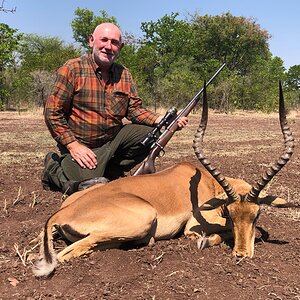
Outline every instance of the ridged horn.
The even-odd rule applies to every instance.
[[[225,178],[218,169],[212,166],[210,161],[206,157],[201,149],[201,145],[203,141],[203,137],[206,129],[208,118],[208,108],[207,99],[206,86],[206,82],[204,82],[203,97],[203,103],[201,121],[197,130],[196,134],[194,135],[193,146],[195,154],[198,159],[211,175],[214,177],[224,190],[227,195],[228,199],[228,204],[235,201],[239,201],[240,199],[239,195],[236,193],[231,185]]]
[[[283,93],[281,81],[279,81],[279,117],[281,129],[283,135],[285,148],[283,153],[280,157],[272,166],[268,168],[259,181],[256,182],[252,187],[252,188],[245,198],[245,201],[253,202],[257,202],[259,194],[263,189],[271,180],[286,164],[290,159],[293,153],[294,143],[294,139],[286,118],[286,114],[285,110]]]

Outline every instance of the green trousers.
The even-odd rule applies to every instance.
[[[102,146],[101,147],[92,149],[97,157],[97,167],[91,170],[89,169],[80,167],[78,163],[72,159],[71,155],[59,147],[62,153],[59,158],[50,160],[46,167],[47,174],[50,182],[56,186],[59,191],[66,181],[81,181],[97,177],[105,177],[111,180],[118,178],[131,169],[146,158],[150,150],[150,146],[146,147],[141,144],[141,142],[153,128],[145,125],[129,124],[128,125],[124,125],[115,138]]]

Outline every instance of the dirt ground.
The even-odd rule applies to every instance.
[[[137,249],[123,250],[116,249],[99,252],[59,265],[53,276],[46,280],[38,280],[32,275],[30,257],[38,252],[38,248],[32,248],[28,243],[37,236],[48,217],[58,209],[62,201],[60,193],[43,191],[40,181],[44,155],[49,151],[56,149],[54,141],[50,138],[40,112],[30,114],[0,113],[0,150],[1,154],[0,167],[0,235],[0,299],[181,299],[300,299],[300,209],[285,209],[262,207],[262,212],[257,225],[257,235],[254,258],[237,261],[231,257],[231,245],[224,245],[199,251],[195,242],[180,236],[174,240],[159,241],[155,245]],[[282,137],[277,115],[264,115],[239,112],[228,115],[210,112],[208,128],[205,137],[204,151],[215,166],[219,167],[225,175],[244,179],[253,184],[270,164],[279,158],[283,149]],[[285,198],[290,202],[299,203],[300,187],[299,181],[300,165],[299,147],[300,129],[300,118],[295,112],[288,117],[296,142],[295,151],[291,160],[273,180],[267,188],[269,193]],[[193,116],[187,129],[176,133],[166,150],[165,156],[157,161],[158,170],[180,161],[190,161],[199,165],[191,147],[193,136],[197,123],[197,117]]]

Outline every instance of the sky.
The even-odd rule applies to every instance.
[[[140,28],[142,22],[156,21],[167,14],[169,15],[173,12],[178,12],[181,19],[185,19],[197,12],[198,15],[218,15],[229,12],[235,16],[240,16],[252,18],[260,25],[262,29],[267,30],[272,37],[269,41],[270,49],[273,56],[279,56],[284,62],[286,69],[294,65],[300,65],[300,0],[287,0],[283,1],[273,0],[152,0],[148,1],[142,0],[68,0],[4,0],[4,8],[9,9],[16,7],[16,13],[10,13],[0,12],[0,23],[4,23],[15,29],[23,33],[32,33],[44,36],[52,36],[59,37],[67,43],[74,42],[72,31],[70,23],[75,18],[74,11],[78,8],[85,8],[93,11],[95,15],[100,15],[100,10],[105,10],[109,16],[115,17],[123,32],[131,33],[137,36],[142,36],[142,32]]]

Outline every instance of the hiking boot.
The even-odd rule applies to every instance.
[[[50,190],[57,190],[57,187],[53,185],[53,184],[49,178],[49,172],[48,170],[51,163],[60,161],[59,160],[59,156],[57,153],[53,152],[50,152],[46,154],[44,161],[44,169],[41,176],[41,182],[44,189],[45,190],[49,191]]]
[[[103,177],[96,177],[91,179],[85,180],[79,183],[78,190],[79,191],[84,190],[92,186],[100,183],[104,183],[104,184],[109,182],[109,180],[107,178]]]
[[[64,194],[69,196],[74,193],[78,191],[78,187],[80,183],[80,181],[75,181],[69,180],[62,184],[62,187],[61,192]]]

